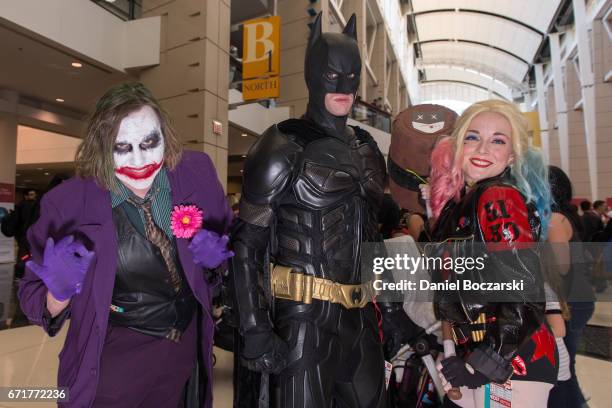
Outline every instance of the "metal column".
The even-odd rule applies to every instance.
[[[541,149],[546,163],[550,163],[550,148],[548,131],[549,127],[547,116],[546,93],[544,82],[543,64],[535,64],[536,86],[538,110],[539,115],[541,138]]]
[[[568,175],[570,174],[569,161],[569,149],[568,126],[568,115],[566,97],[564,84],[564,80],[561,68],[559,33],[554,33],[549,36],[550,40],[554,87],[555,107],[556,111],[561,162],[561,167]]]
[[[597,156],[596,117],[594,78],[592,67],[592,58],[588,35],[588,24],[586,19],[585,0],[573,0],[574,19],[579,61],[579,70],[583,104],[583,114],[587,153],[589,174],[591,193],[591,198],[595,201],[598,197],[598,177]]]

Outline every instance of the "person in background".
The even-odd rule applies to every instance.
[[[25,191],[23,200],[16,206],[14,211],[10,211],[2,220],[1,227],[1,232],[8,237],[14,237],[17,243],[18,249],[16,257],[15,272],[14,277],[18,279],[24,276],[25,262],[29,256],[30,249],[26,234],[28,229],[36,220],[38,215],[36,210],[37,204],[37,192],[32,189]]]
[[[573,214],[574,213],[577,217],[580,217],[579,213],[579,209],[577,205],[573,204],[571,204],[570,203],[569,208]],[[581,227],[582,229],[582,226]]]
[[[603,272],[608,276],[612,276],[612,222],[609,221],[605,228],[600,237],[603,244],[602,253],[602,264]]]
[[[398,228],[400,221],[400,208],[389,192],[387,184],[380,209],[378,215],[379,230],[384,240],[392,237],[394,231]]]
[[[29,190],[24,197],[30,201],[34,195],[34,202],[33,207],[27,210],[28,215],[26,220],[22,223],[28,227],[23,230],[16,228],[19,234],[23,233],[23,237],[17,238],[17,242],[20,242],[14,270],[15,270],[13,281],[11,299],[9,309],[10,323],[8,326],[12,328],[23,326],[28,324],[28,320],[21,310],[17,296],[17,292],[21,278],[24,276],[25,266],[30,257],[30,247],[27,238],[27,229],[39,218],[40,212],[40,202],[44,194],[68,178],[68,177],[62,174],[55,174],[40,196],[38,196],[34,190]]]
[[[595,242],[602,242],[601,236],[604,230],[605,225],[604,221],[606,208],[605,202],[601,200],[596,200],[593,204],[592,209],[588,211],[583,215],[584,235],[584,242],[592,243]],[[587,247],[588,253],[591,257],[593,262],[593,268],[591,272],[591,281],[597,293],[601,293],[605,291],[608,285],[608,282],[598,262],[602,254],[601,252],[602,246],[594,244]]]
[[[580,215],[582,216],[591,209],[592,205],[590,201],[586,200],[584,200],[580,202],[580,210],[582,214]]]
[[[580,219],[577,213],[573,211],[570,204],[573,192],[571,182],[567,176],[559,167],[549,166],[549,179],[554,201],[548,235],[548,241],[551,245],[552,254],[548,281],[552,282],[556,293],[560,295],[563,304],[565,300],[569,300],[569,321],[563,324],[560,314],[550,314],[549,311],[554,308],[547,307],[547,319],[555,335],[559,352],[559,381],[551,391],[549,397],[548,406],[552,408],[563,407],[571,408],[584,406],[585,401],[579,386],[575,368],[576,356],[576,348],[583,329],[593,313],[595,296],[584,272],[583,249],[580,243]],[[563,343],[559,342],[559,337],[563,337]],[[560,281],[559,286],[553,283]],[[569,378],[566,371],[569,367]],[[565,359],[567,349],[568,360]]]
[[[593,238],[598,232],[603,230],[603,223],[601,217],[601,213],[595,208],[599,207],[600,208],[604,201],[595,201],[592,207],[582,203],[588,203],[588,201],[584,201],[580,204],[583,212],[582,219],[583,231],[582,242],[591,242]]]
[[[30,255],[30,248],[26,234],[29,227],[35,222],[38,217],[38,206],[37,191],[30,189],[25,192],[23,200],[16,206],[14,211],[10,211],[6,216],[1,219],[0,230],[6,237],[14,237],[17,244],[17,252],[15,257],[15,261],[11,292],[8,309],[8,318],[6,322],[6,327],[11,328],[27,325],[27,320],[19,307],[16,295],[19,282],[24,275],[25,268],[25,264]]]
[[[426,215],[418,212],[402,209],[399,224],[397,228],[392,233],[392,237],[395,237],[405,235],[410,235],[415,242],[427,242],[429,241],[426,229],[426,222],[427,220]]]
[[[598,200],[593,203],[593,210],[596,215],[598,215],[602,223],[602,227],[601,230],[603,230],[603,225],[604,227],[607,223],[607,213],[608,211],[606,203],[602,200]]]
[[[210,158],[204,153],[184,151],[166,115],[149,91],[139,82],[114,86],[102,96],[89,120],[85,136],[76,153],[76,177],[64,182],[43,197],[39,220],[27,231],[32,253],[18,291],[22,309],[31,322],[41,326],[51,336],[55,336],[69,316],[71,320],[59,361],[58,386],[68,387],[70,398],[62,407],[121,407],[150,406],[176,408],[179,401],[207,408],[212,407],[212,353],[213,321],[211,315],[210,287],[220,280],[218,267],[234,254],[227,250],[228,236],[222,236],[230,224],[232,215]]]

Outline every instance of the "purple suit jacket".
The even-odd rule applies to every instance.
[[[34,261],[41,263],[46,239],[50,236],[57,240],[71,233],[85,242],[87,247],[95,251],[95,256],[85,279],[81,293],[73,297],[70,306],[71,321],[64,346],[59,355],[58,385],[69,387],[70,400],[66,407],[90,407],[94,400],[97,386],[101,352],[105,341],[117,262],[117,243],[109,192],[101,188],[91,179],[72,178],[46,194],[42,199],[40,219],[27,231]],[[204,228],[221,233],[227,231],[232,218],[232,214],[210,158],[204,153],[185,151],[179,164],[168,176],[172,191],[173,205],[194,204],[204,211]],[[203,270],[194,264],[187,239],[176,239],[178,252],[187,281],[204,311],[202,320],[203,334],[202,348],[208,381],[205,408],[212,408],[212,348],[214,325],[211,315],[211,289],[205,280]],[[18,294],[23,311],[32,323],[40,325],[53,337],[59,328],[50,328],[47,319],[42,318],[46,304],[47,286],[28,268],[19,288]]]

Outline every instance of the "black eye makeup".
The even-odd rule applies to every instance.
[[[114,152],[120,154],[125,154],[131,152],[133,149],[131,144],[119,142],[120,143],[115,143],[113,149]]]
[[[160,134],[156,131],[154,131],[142,142],[139,145],[142,150],[146,150],[155,148],[155,147],[159,146],[161,138],[160,139]]]

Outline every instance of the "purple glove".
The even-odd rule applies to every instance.
[[[55,244],[53,238],[49,237],[46,242],[43,259],[43,264],[41,265],[33,261],[27,261],[26,266],[36,274],[45,284],[50,293],[59,301],[64,301],[81,292],[82,285],[94,254],[93,250],[89,252],[81,242],[74,242],[74,238],[71,234],[70,236],[65,237]]]
[[[227,249],[227,245],[230,237],[226,235],[220,236],[215,232],[204,229],[202,229],[194,236],[188,247],[192,253],[195,263],[200,266],[209,269],[213,269],[219,266],[225,260],[234,256],[233,252]]]

